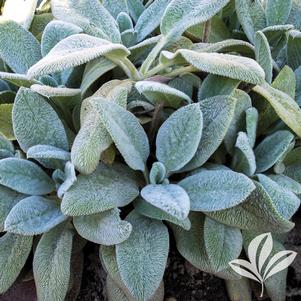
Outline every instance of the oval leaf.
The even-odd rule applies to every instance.
[[[139,193],[137,185],[131,177],[126,169],[120,165],[113,165],[112,167],[108,167],[101,163],[93,173],[87,176],[79,175],[76,182],[65,194],[62,201],[61,208],[64,214],[72,216],[88,215],[105,211],[117,207],[121,207],[125,206],[135,199]]]
[[[68,218],[61,213],[59,205],[56,201],[37,196],[33,196],[25,198],[12,208],[5,221],[5,231],[11,232],[16,234],[27,235],[36,235],[41,234],[50,230]]]
[[[183,187],[189,195],[191,203],[191,210],[196,211],[215,211],[233,207],[245,201],[246,199],[255,188],[255,186],[250,179],[242,174],[227,170],[212,170],[208,171],[202,171],[186,178],[178,184]]]
[[[149,203],[158,208],[164,211],[170,215],[180,220],[184,220],[188,216],[190,208],[190,202],[189,197],[186,192],[183,188],[177,185],[173,184],[169,184],[167,185],[148,185],[143,188],[141,192],[141,196]]]
[[[156,156],[159,161],[163,163],[169,172],[178,170],[188,163],[192,159],[196,152],[202,135],[203,119],[199,104],[191,104],[178,110],[169,117],[160,128],[157,135],[156,144]]]
[[[70,273],[70,267],[72,248],[73,233],[66,224],[62,224],[53,229],[49,232],[44,234],[40,240],[34,253],[33,266],[33,272],[37,291],[38,299],[42,301],[57,300],[64,300],[69,287]]]
[[[68,151],[69,147],[66,133],[62,122],[55,111],[47,101],[43,97],[27,88],[21,88],[18,92],[14,103],[13,112],[13,125],[16,138],[21,147],[25,152],[32,146],[39,144],[51,145]]]
[[[73,222],[76,229],[80,235],[86,239],[95,243],[108,246],[118,244],[126,240],[130,236],[132,229],[131,224],[126,221],[122,221],[119,216],[119,210],[115,208],[115,209],[92,215],[74,217]]]
[[[55,189],[54,183],[48,175],[38,166],[32,162],[26,160],[14,158],[9,158],[0,160],[0,184],[10,188],[21,193],[32,195],[40,195],[47,194],[51,192]]]
[[[159,287],[162,280],[167,260],[169,248],[169,240],[168,231],[166,227],[162,222],[149,219],[133,212],[127,217],[127,221],[131,223],[133,227],[132,233],[128,240],[116,246],[116,252],[118,268],[123,281],[133,297],[139,300],[146,300],[150,298]]]

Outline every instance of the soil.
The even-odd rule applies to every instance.
[[[164,275],[166,301],[229,301],[223,280],[206,273],[199,271],[181,257],[173,245],[168,262],[168,266]],[[74,286],[67,300],[71,301],[75,300],[73,296],[78,294],[76,301],[106,301],[105,281],[106,277],[106,273],[102,267],[98,254],[98,247],[88,243],[84,250],[85,256],[83,267],[83,278],[77,277],[74,281]],[[296,226],[289,236],[285,245],[287,250],[295,250],[298,254],[288,273],[287,301],[301,301],[301,214],[295,219]],[[24,282],[18,280],[8,292],[0,297],[0,301],[37,301],[35,290],[34,282],[31,280]],[[80,264],[76,269],[80,270]],[[258,300],[254,298],[254,301]],[[269,301],[269,299],[264,300]]]

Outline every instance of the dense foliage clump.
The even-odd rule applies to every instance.
[[[6,292],[18,276],[23,277],[32,267],[39,301],[63,301],[72,287],[74,279],[73,263],[78,259],[87,241],[100,245],[100,258],[107,272],[107,296],[111,301],[159,301],[164,299],[163,277],[168,257],[170,241],[174,239],[179,253],[196,268],[225,279],[231,300],[251,300],[250,284],[230,268],[229,262],[238,258],[244,258],[249,242],[259,234],[271,232],[274,241],[270,256],[282,250],[286,235],[295,225],[290,220],[299,207],[301,190],[301,17],[301,0],[153,0],[148,1],[136,0],[3,0],[0,21],[0,229],[3,234],[0,239],[0,293]],[[285,301],[286,277],[285,270],[265,281],[266,292],[273,301]]]

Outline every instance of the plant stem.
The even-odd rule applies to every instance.
[[[122,58],[122,60],[118,59],[110,58],[114,63],[121,67],[126,74],[129,78],[135,81],[138,81],[142,79],[142,77],[140,73],[129,59],[125,57],[126,58]]]
[[[261,285],[261,293],[260,298],[264,297],[263,296],[264,290],[264,283],[262,280]]]
[[[202,41],[204,43],[208,43],[211,29],[211,19],[210,19],[207,21],[206,22],[204,26]]]
[[[162,110],[164,106],[165,105],[161,102],[156,104],[152,119],[151,124],[150,130],[149,133],[149,137],[150,145],[152,145],[155,137],[155,134],[160,122],[160,115]]]
[[[150,183],[149,180],[149,172],[146,166],[145,165],[145,170],[143,172],[144,178],[147,185]]]
[[[184,73],[196,72],[199,71],[198,69],[192,66],[187,66],[185,67],[181,67],[170,72],[165,74],[161,74],[168,77],[175,77]]]
[[[166,41],[164,37],[162,37],[149,54],[143,63],[141,67],[140,72],[144,75],[145,75],[158,55],[165,45],[166,43]]]

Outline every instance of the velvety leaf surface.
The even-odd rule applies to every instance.
[[[51,145],[65,150],[69,150],[69,145],[63,124],[56,112],[46,100],[45,98],[27,88],[22,88],[18,90],[13,109],[13,122],[14,132],[17,140],[23,150],[26,151],[31,147],[35,145],[42,144]]]
[[[192,102],[189,96],[182,92],[165,84],[157,82],[147,81],[140,81],[135,84],[136,89],[142,94],[150,101],[154,104],[161,103],[176,108],[180,107],[183,102],[190,103]]]
[[[5,231],[17,234],[26,235],[34,235],[41,234],[50,230],[62,222],[67,218],[61,213],[60,208],[58,202],[53,200],[37,196],[30,196],[22,200],[15,205],[8,215],[5,221]]]
[[[190,176],[179,182],[179,185],[183,187],[189,195],[191,203],[191,211],[212,211],[221,210],[235,206],[245,201],[246,199],[255,188],[253,182],[248,178],[242,174],[227,170],[213,170],[209,171],[202,171]]]
[[[42,236],[38,244],[34,254],[33,265],[33,272],[39,300],[43,301],[54,300],[64,300],[68,290],[70,275],[70,267],[73,235],[73,231],[69,229],[65,223],[58,226]]]
[[[139,214],[146,216],[153,219],[160,220],[164,220],[170,222],[179,226],[186,230],[190,230],[191,224],[188,217],[183,220],[181,220],[172,215],[168,214],[167,212],[162,210],[157,207],[154,206],[142,199],[139,198],[134,201],[135,209]]]
[[[10,286],[14,283],[26,262],[28,256],[31,250],[33,238],[30,236],[23,236],[10,233],[6,233],[5,235],[0,238],[0,268],[0,293],[2,294],[9,289]]]
[[[250,144],[248,136],[243,132],[239,132],[238,135],[237,140],[235,145],[236,151],[234,155],[232,165],[235,170],[239,172],[241,172],[247,175],[248,176],[253,176],[256,170],[256,162],[254,153],[252,148]]]
[[[106,40],[95,37],[85,34],[75,34],[64,39],[54,46],[46,56],[28,70],[28,74],[31,78],[56,72],[62,71],[69,68],[81,65],[99,57],[104,56],[112,59],[125,57],[129,54],[128,50],[121,44],[114,44]]]
[[[286,24],[286,22],[289,16],[292,6],[292,0],[268,0],[266,5],[266,14],[267,24],[268,26],[282,24]]]
[[[158,160],[164,164],[168,172],[176,171],[180,169],[188,163],[192,159],[196,152],[202,135],[203,121],[202,113],[199,104],[191,104],[178,110],[167,119],[159,129],[156,140],[156,156]]]
[[[231,121],[233,117],[236,104],[236,99],[229,96],[215,96],[217,97],[208,98],[200,101],[200,105],[203,116],[203,130],[201,139],[196,152],[194,156],[190,162],[182,169],[186,170],[190,170],[194,169],[203,165],[217,149],[222,142],[225,136],[230,125]]]
[[[238,258],[242,250],[243,241],[241,233],[239,229],[227,226],[222,224],[207,217],[206,216],[204,224],[204,240],[205,248],[210,264],[215,271],[221,271],[227,269],[230,261],[234,259]]]
[[[119,210],[115,208],[114,209],[102,212],[97,214],[91,215],[74,217],[73,222],[76,229],[81,236],[88,240],[98,244],[105,245],[113,245],[118,244],[128,239],[132,231],[132,227],[130,223],[126,221],[122,221],[119,216]]]
[[[270,83],[272,82],[273,62],[273,61],[270,48],[269,43],[265,35],[260,31],[258,31],[255,36],[255,54],[256,60],[261,66],[265,72],[265,77],[267,82]]]
[[[168,60],[183,59],[197,69],[201,71],[210,73],[243,81],[254,84],[260,84],[264,82],[265,74],[263,70],[256,61],[248,58],[229,54],[213,53],[200,53],[192,50],[180,49],[174,54],[165,51],[161,54]]]
[[[43,145],[39,144],[29,148],[27,151],[27,158],[40,159],[56,159],[64,161],[69,161],[70,159],[70,153],[64,150],[54,146],[48,145]]]
[[[257,172],[262,172],[267,170],[273,166],[282,156],[289,149],[290,145],[294,139],[294,136],[288,131],[278,131],[267,137],[255,148],[256,161],[257,165]]]
[[[300,200],[293,192],[289,191],[283,187],[282,187],[268,177],[262,174],[257,175],[257,176],[261,184],[267,192],[273,201],[278,211],[281,215],[287,219],[290,219],[295,213],[298,209],[300,205]]]
[[[49,52],[57,43],[71,35],[78,34],[82,32],[83,31],[79,26],[69,23],[68,23],[61,21],[55,20],[48,23],[43,32],[42,38],[41,41],[41,46],[42,56],[46,56]]]
[[[162,19],[160,28],[161,32],[166,38],[168,40],[172,40],[176,39],[181,36],[184,31],[190,27],[197,24],[202,23],[206,21],[219,12],[230,0],[224,0],[202,1],[194,0],[183,3],[183,1],[179,0],[173,0],[170,4],[166,9]]]
[[[164,274],[169,248],[169,242],[168,231],[166,227],[162,222],[149,219],[133,212],[125,219],[132,224],[133,230],[131,235],[128,240],[116,246],[116,254],[118,267],[122,280],[130,292],[132,296],[139,300],[147,300],[152,296],[159,287]]]
[[[113,42],[120,42],[120,34],[116,23],[114,19],[100,1],[96,0],[52,0],[51,3],[52,13],[54,17],[60,20],[67,22],[72,23],[83,28],[87,33]]]
[[[1,33],[0,40],[0,55],[3,60],[7,63],[14,72],[22,74],[26,73],[31,66],[41,59],[41,55],[40,46],[38,42],[34,36],[20,25],[13,21],[1,17],[0,22],[0,29]]]
[[[294,226],[294,224],[290,222],[282,216],[280,214],[277,210],[275,204],[261,184],[257,182],[254,182],[256,188],[246,200],[246,201],[239,205],[225,210],[207,213],[212,218],[224,224],[246,230],[257,231],[262,231],[262,230],[281,233],[290,231]]]
[[[188,216],[190,208],[190,202],[189,197],[186,192],[182,187],[175,184],[159,185],[155,185],[151,184],[144,187],[141,192],[141,196],[149,203],[154,206],[164,211],[170,215],[180,220],[184,220]]]
[[[13,158],[9,158],[0,160],[0,184],[10,188],[21,193],[32,195],[40,195],[47,194],[51,192],[55,189],[54,183],[48,175],[38,166],[32,162],[23,159]]]
[[[149,155],[149,143],[145,132],[138,120],[133,114],[116,104],[106,101],[99,103],[95,109],[101,114],[102,120],[105,126],[116,146],[124,158],[126,162],[132,169],[144,171],[146,161]]]
[[[151,33],[160,25],[161,19],[164,13],[167,6],[171,1],[169,0],[156,0],[146,9],[143,12],[138,19],[138,20],[135,26],[135,30],[137,33],[137,41],[139,42],[141,41]],[[155,18],[153,17],[156,16]]]
[[[262,84],[264,85],[254,87],[253,90],[257,93],[263,96],[270,104],[274,109],[278,115],[283,121],[285,123],[299,136],[301,136],[301,125],[300,127],[301,110],[296,102],[291,97],[284,93],[272,87],[267,84]]]
[[[105,211],[117,207],[122,207],[130,203],[138,194],[138,188],[126,169],[120,166],[121,165],[109,167],[101,163],[92,174],[86,176],[84,175],[79,175],[76,182],[65,194],[61,206],[61,208],[64,214],[73,216],[88,215]]]
[[[11,104],[0,104],[0,134],[10,140],[15,140],[14,132],[13,132],[12,113],[13,105]]]

